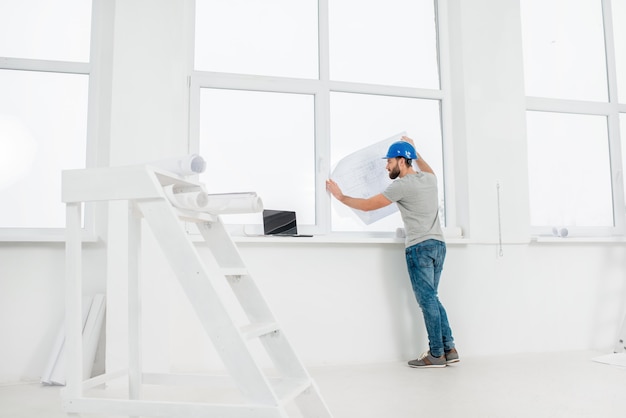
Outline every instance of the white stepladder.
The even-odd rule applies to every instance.
[[[181,193],[206,192],[202,183],[193,182],[153,167],[143,165],[123,167],[63,171],[63,198],[67,211],[66,271],[66,335],[67,381],[63,394],[64,409],[70,415],[91,414],[156,417],[285,418],[289,416],[285,406],[293,402],[303,417],[331,418],[331,414],[316,385],[291,346],[247,269],[234,242],[226,230],[219,216],[199,211],[179,209],[173,205],[164,188]],[[139,263],[142,219],[149,226],[229,374],[244,399],[243,403],[214,403],[149,400],[141,396],[145,384],[199,384],[198,375],[144,373],[141,362],[141,324]],[[84,377],[82,367],[81,311],[82,295],[82,247],[81,238],[82,202],[125,200],[129,202],[129,282],[128,286],[129,344],[129,370],[113,371],[91,378]],[[128,394],[122,398],[89,397],[87,391],[119,377],[128,379]],[[210,251],[208,257],[201,257],[185,229],[184,222],[195,222]],[[234,319],[232,311],[225,302],[224,289],[231,289],[249,322],[242,326]],[[274,366],[271,375],[261,365],[250,346],[253,340],[259,340]]]

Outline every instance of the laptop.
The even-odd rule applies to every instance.
[[[305,237],[312,237],[312,235],[308,235],[298,234],[297,227],[296,213],[293,211],[263,209],[263,219],[264,235],[269,236]]]

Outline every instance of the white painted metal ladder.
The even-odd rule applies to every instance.
[[[217,215],[174,208],[162,188],[173,185],[186,192],[205,191],[203,185],[148,166],[132,166],[105,169],[68,170],[63,172],[63,201],[67,204],[66,285],[66,326],[67,384],[63,394],[65,411],[70,414],[91,414],[162,417],[250,417],[259,418],[288,417],[287,405],[293,402],[303,417],[331,418],[330,413],[314,382],[292,348],[246,267],[235,244]],[[147,383],[198,383],[198,376],[146,374],[141,369],[141,332],[139,258],[142,217],[151,229],[229,374],[246,402],[231,404],[146,400],[142,398],[142,386]],[[129,200],[129,369],[124,371],[108,373],[85,380],[82,373],[81,316],[82,285],[81,270],[81,202]],[[128,396],[122,399],[87,397],[85,391],[126,374],[128,378]],[[185,229],[184,222],[195,222],[210,251],[210,257],[201,257]],[[233,317],[232,310],[224,301],[223,288],[231,289],[246,315],[248,323],[241,327]],[[249,345],[252,340],[259,340],[274,366],[271,378]]]

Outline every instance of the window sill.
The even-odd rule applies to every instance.
[[[65,243],[66,239],[66,230],[63,228],[43,228],[39,229],[23,228],[0,228],[0,242],[19,242],[42,243]],[[93,233],[84,229],[82,232],[82,242],[91,243],[98,242],[99,238]]]
[[[381,232],[377,233],[371,232],[367,233],[359,232],[335,232],[333,233],[315,235],[311,237],[291,237],[269,236],[233,236],[233,241],[237,243],[268,243],[275,244],[286,243],[290,245],[299,243],[308,244],[393,244],[404,245],[405,239],[397,236],[393,233],[387,232]],[[446,243],[452,245],[469,243],[470,241],[460,237],[451,238],[446,237]]]
[[[566,243],[577,244],[598,243],[603,244],[607,243],[608,244],[613,243],[622,244],[626,244],[626,236],[584,237],[569,237],[539,236],[535,236],[531,238],[531,243],[548,244],[561,244]]]

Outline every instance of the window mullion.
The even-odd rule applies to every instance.
[[[602,8],[604,29],[605,49],[607,72],[607,78],[609,101],[611,103],[618,103],[617,78],[615,48],[611,0],[602,0]]]
[[[325,182],[330,175],[330,92],[326,89],[315,96],[315,165],[316,201],[315,206],[316,220],[316,224],[321,233],[329,233],[331,229],[331,203],[330,196],[326,193]]]
[[[330,81],[329,86],[331,91],[347,93],[353,93],[377,95],[414,98],[439,100],[443,98],[443,94],[441,90],[394,86],[379,85],[375,84],[359,83],[339,81]]]
[[[620,136],[620,124],[619,113],[615,112],[608,116],[608,130],[611,167],[613,202],[614,224],[616,229],[616,233],[620,234],[624,234],[626,210],[624,191],[623,166]]]
[[[602,7],[604,30],[606,62],[607,68],[607,83],[610,108],[610,112],[608,116],[608,130],[611,164],[611,169],[613,193],[613,199],[614,221],[617,233],[623,233],[625,221],[625,206],[622,153],[621,152],[620,129],[619,111],[618,102],[618,89],[614,34],[613,27],[613,17],[611,0],[602,0]]]
[[[526,108],[530,111],[549,111],[566,113],[598,115],[607,115],[611,113],[613,107],[609,103],[572,100],[546,98],[542,97],[538,97],[526,96]]]
[[[90,70],[90,64],[86,63],[59,61],[43,60],[19,58],[0,57],[0,69],[32,71],[78,74],[89,74]]]
[[[329,14],[329,0],[318,0],[318,35],[319,91],[315,98],[315,159],[316,170],[315,174],[316,192],[315,212],[316,216],[316,225],[322,233],[329,233],[331,229],[331,200],[325,189],[325,181],[330,175],[330,53]]]
[[[290,78],[240,74],[197,71],[192,71],[192,77],[194,83],[201,88],[217,88],[273,92],[286,93],[317,94],[320,90],[320,80]]]
[[[456,182],[454,179],[454,142],[452,136],[452,103],[451,99],[450,44],[448,20],[448,8],[447,0],[440,0],[436,2],[436,9],[438,49],[438,58],[440,78],[442,141],[444,166],[444,190],[443,190],[445,202],[445,222],[448,227],[458,226],[456,196]]]
[[[319,71],[319,79],[322,81],[328,81],[330,78],[330,56],[329,23],[329,7],[328,0],[318,0],[318,49]]]

